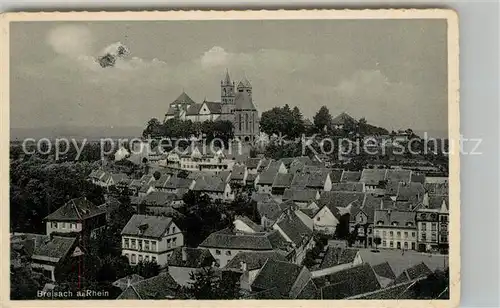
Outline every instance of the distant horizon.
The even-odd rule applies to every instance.
[[[237,82],[246,77],[253,86],[253,99],[259,113],[286,104],[299,107],[305,117],[311,119],[321,106],[328,106],[332,117],[345,111],[357,119],[365,117],[369,123],[391,130],[411,128],[417,131],[446,131],[448,126],[447,30],[446,19],[367,20],[169,21],[18,22],[12,23],[10,29],[11,47],[10,118],[12,127],[29,128],[64,125],[83,126],[90,124],[100,126],[141,126],[154,117],[162,121],[170,103],[184,91],[196,102],[207,100],[220,102],[220,82],[228,69],[232,80]],[[129,52],[112,66],[103,68],[95,60],[110,50],[115,50],[124,45]]]

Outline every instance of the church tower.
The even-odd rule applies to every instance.
[[[224,80],[221,80],[221,103],[222,105],[227,104],[234,104],[235,90],[235,85],[233,81],[232,83],[227,69],[226,70],[226,74]]]
[[[237,91],[240,93],[246,92],[245,93],[249,94],[250,98],[252,95],[252,87],[250,83],[246,77],[242,80],[240,81],[237,87]]]

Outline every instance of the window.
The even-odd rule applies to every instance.
[[[136,249],[136,241],[137,240],[133,239],[131,241],[131,247],[134,249]]]
[[[415,250],[415,244],[413,241],[411,244],[411,249],[414,250]]]
[[[131,256],[131,263],[134,264],[136,263],[136,256],[137,255],[133,254]]]
[[[142,240],[138,240],[138,249],[141,250],[142,250],[143,247],[142,243],[143,245],[142,241],[143,242]]]
[[[171,248],[171,239],[167,239],[167,248]]]
[[[226,256],[231,256],[231,251],[229,250],[225,252]]]
[[[393,237],[393,231],[390,231],[390,237]]]
[[[127,237],[124,241],[124,246],[125,248],[129,248],[129,240]]]
[[[143,260],[143,255],[139,255],[139,262],[142,262]]]
[[[408,249],[408,242],[404,242],[404,248],[407,249]]]
[[[437,241],[437,237],[436,233],[433,233],[431,236],[431,240],[433,241]]]
[[[393,241],[390,241],[389,244],[390,248],[393,248]]]
[[[404,232],[404,238],[408,238],[408,232]]]
[[[386,234],[386,231],[383,231],[383,235],[385,238]]]
[[[52,222],[51,225],[52,228],[57,228],[58,227],[57,222]]]
[[[401,232],[399,231],[397,231],[397,237],[400,238],[401,236]]]
[[[220,250],[216,250],[215,254],[216,252],[216,255],[220,255],[221,253],[221,251]]]
[[[145,250],[149,251],[150,249],[150,242],[149,240],[145,240],[144,242],[144,246]]]
[[[397,245],[397,249],[401,249],[401,242],[398,241],[396,247]]]
[[[71,223],[71,229],[76,229],[76,224],[75,223]]]
[[[422,233],[422,240],[426,240],[426,233]]]
[[[425,222],[421,224],[422,228],[422,231],[426,231],[426,223]]]
[[[414,238],[416,236],[415,232],[412,232],[412,237]]]
[[[386,248],[387,244],[386,240],[383,240],[382,245],[384,248],[385,246]]]
[[[174,225],[172,228],[172,233],[175,233],[176,232],[176,228]]]
[[[154,251],[158,250],[156,248],[156,241],[151,241],[151,247],[153,251]]]
[[[372,227],[368,228],[368,234],[372,234],[372,228],[370,228]]]
[[[145,262],[149,262],[150,257],[146,255],[145,258]]]
[[[127,254],[124,254],[124,255],[129,261],[130,263],[129,254],[125,253]]]
[[[65,229],[66,229],[66,224],[64,221],[62,224],[62,228]]]
[[[320,221],[320,217],[316,217],[318,218],[315,220]]]
[[[437,229],[437,223],[432,223],[431,228],[432,231],[436,231]]]
[[[176,245],[176,240],[175,236],[172,240],[172,247],[175,247]]]
[[[156,260],[157,260],[155,256],[152,256],[152,262],[155,262],[156,264]]]

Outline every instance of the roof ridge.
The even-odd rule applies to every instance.
[[[75,202],[74,203],[74,199],[69,200],[71,201],[76,213],[77,213],[78,218],[79,218],[81,221],[82,217]]]

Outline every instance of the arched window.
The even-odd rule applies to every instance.
[[[249,129],[248,125],[249,125],[248,113],[245,113],[245,130],[248,131]]]
[[[240,113],[238,116],[239,118],[239,122],[238,120],[239,124],[239,131],[243,130],[242,129],[242,116]]]

